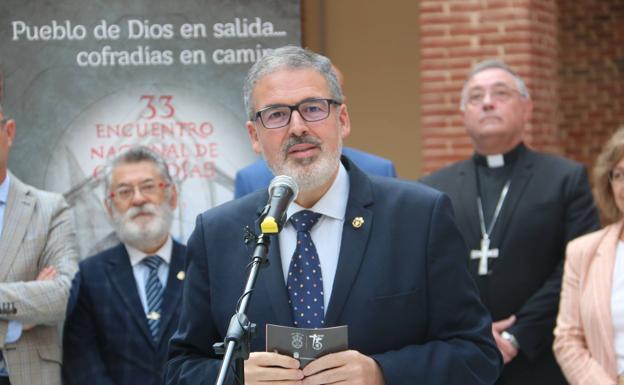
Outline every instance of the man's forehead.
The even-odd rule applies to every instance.
[[[150,161],[140,161],[142,162],[122,163],[115,166],[112,171],[112,180],[113,184],[140,182],[149,179],[155,179],[161,177],[157,165]]]
[[[316,70],[311,68],[291,69],[293,68],[283,68],[270,73],[259,79],[255,85],[252,95],[256,103],[262,104],[285,103],[289,103],[298,102],[307,98],[330,97],[330,89],[324,76]]]
[[[472,76],[468,83],[468,88],[486,87],[490,87],[498,85],[504,85],[512,87],[515,86],[515,80],[513,76],[508,72],[502,69],[498,68],[490,68],[479,72]]]

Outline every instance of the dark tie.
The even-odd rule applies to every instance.
[[[158,277],[158,268],[164,261],[160,256],[148,256],[142,260],[142,263],[149,268],[149,274],[145,286],[146,298],[148,310],[147,317],[149,329],[155,341],[158,340],[163,292],[163,286]]]
[[[291,216],[290,220],[297,232],[297,240],[295,250],[290,263],[287,281],[287,287],[295,326],[307,328],[319,328],[324,326],[324,315],[323,286],[320,262],[317,251],[310,234],[310,230],[322,215],[308,210],[303,210]]]

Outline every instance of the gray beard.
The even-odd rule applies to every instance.
[[[159,205],[151,203],[147,203],[139,207],[131,207],[123,214],[116,211],[114,205],[112,208],[112,213],[111,217],[113,226],[120,240],[125,243],[139,250],[152,250],[162,245],[169,235],[170,230],[173,219],[173,211],[166,201]],[[132,217],[141,212],[148,212],[156,215],[148,222],[144,224],[138,224],[133,221]]]
[[[340,162],[340,158],[342,150],[342,139],[340,142],[335,153],[331,153],[323,152],[321,146],[321,152],[317,157],[304,159],[292,159],[288,161],[284,161],[279,164],[271,164],[267,162],[274,175],[286,175],[292,177],[298,185],[300,191],[312,191],[326,184],[335,173]],[[286,144],[282,152],[283,158],[285,159],[291,144],[306,142],[314,143],[320,145],[316,139],[310,138],[305,138],[304,140],[294,139]]]

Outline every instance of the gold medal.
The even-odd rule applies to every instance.
[[[364,223],[364,219],[365,218],[357,216],[359,217],[355,217],[352,221],[352,224],[353,228],[358,229],[362,227]]]

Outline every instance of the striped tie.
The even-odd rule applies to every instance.
[[[158,277],[158,268],[164,261],[160,256],[148,256],[142,260],[142,263],[149,268],[149,274],[146,283],[145,290],[148,310],[147,317],[149,329],[155,341],[158,341],[160,317],[164,289]]]

